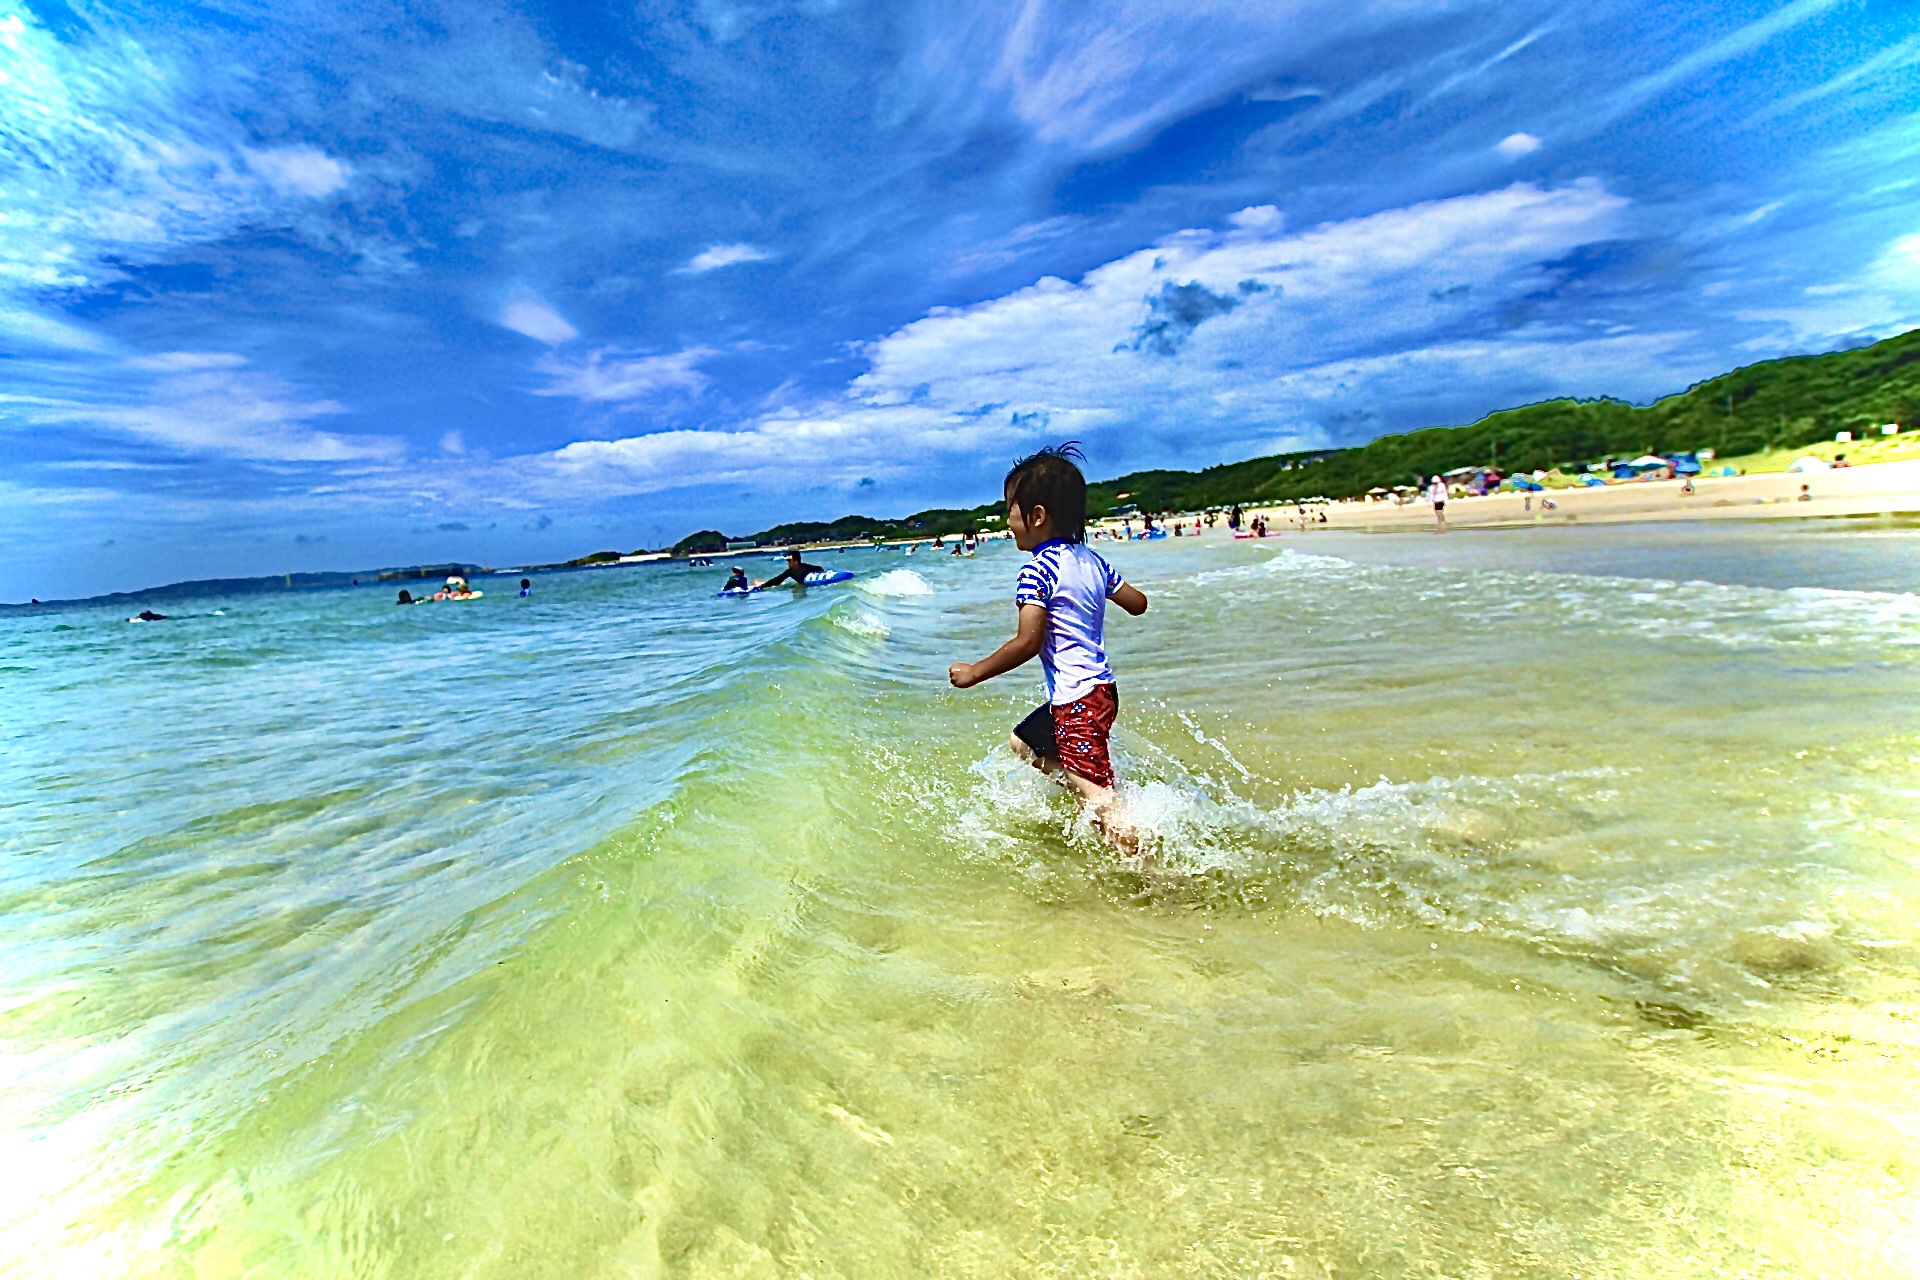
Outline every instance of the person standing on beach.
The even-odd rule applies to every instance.
[[[1442,533],[1446,532],[1445,508],[1448,496],[1447,488],[1442,478],[1436,474],[1431,479],[1428,489],[1428,498],[1432,505],[1436,520],[1437,532]]]
[[[1134,851],[1138,839],[1116,797],[1108,742],[1118,709],[1116,681],[1104,649],[1104,609],[1109,598],[1134,617],[1145,613],[1149,600],[1084,543],[1086,484],[1075,460],[1082,455],[1071,441],[1019,460],[1003,482],[1008,526],[1019,548],[1031,554],[1016,578],[1017,627],[1015,636],[979,662],[954,662],[949,669],[950,683],[964,690],[1040,657],[1049,699],[1018,724],[1008,742],[1017,755],[1070,788],[1086,805],[1094,822],[1120,849]]]

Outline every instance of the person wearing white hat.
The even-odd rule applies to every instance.
[[[1441,476],[1435,474],[1431,479],[1428,486],[1427,494],[1436,518],[1437,532],[1442,533],[1446,532],[1445,510],[1448,494],[1447,488]]]

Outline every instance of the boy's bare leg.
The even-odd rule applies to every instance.
[[[1089,809],[1093,822],[1120,851],[1131,856],[1139,852],[1139,833],[1126,816],[1125,810],[1114,791],[1066,770],[1056,758],[1040,756],[1016,735],[1011,735],[1009,741],[1016,755],[1075,792]]]

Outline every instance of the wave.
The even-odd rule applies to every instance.
[[[1310,588],[1310,594],[1289,592],[1290,610],[1339,614],[1345,623],[1444,618],[1450,626],[1508,629],[1537,624],[1594,636],[1616,635],[1733,647],[1821,647],[1867,643],[1904,649],[1920,646],[1920,594],[1798,586],[1775,587],[1536,570],[1465,570],[1368,565],[1334,556],[1287,549],[1257,564],[1209,569],[1175,580],[1173,592],[1201,586],[1229,601],[1267,597],[1266,582],[1281,576],[1291,588]]]
[[[854,584],[856,588],[870,595],[885,597],[929,596],[935,594],[935,589],[914,570],[899,568],[885,571],[869,579],[856,579]]]
[[[837,611],[829,616],[832,624],[856,636],[873,639],[885,639],[891,635],[891,629],[885,621],[870,612],[862,610],[857,612],[847,612]]]
[[[978,761],[962,781],[920,782],[915,799],[964,860],[1003,867],[1040,896],[1065,900],[1086,891],[1207,911],[1307,913],[1368,929],[1426,929],[1514,944],[1597,968],[1683,1007],[1751,1016],[1759,1005],[1811,988],[1831,989],[1882,965],[1905,929],[1876,903],[1848,891],[1856,877],[1843,863],[1824,857],[1818,821],[1783,820],[1780,838],[1767,847],[1743,847],[1739,859],[1713,856],[1707,832],[1664,814],[1654,826],[1691,856],[1648,857],[1647,781],[1635,770],[1606,768],[1502,777],[1438,777],[1332,790],[1304,788],[1270,805],[1253,803],[1217,777],[1197,777],[1152,745],[1124,732],[1116,737],[1121,799],[1145,837],[1141,857],[1119,858],[1057,786],[1001,749]]]

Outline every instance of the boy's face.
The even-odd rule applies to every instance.
[[[1007,520],[1009,531],[1013,534],[1016,545],[1021,551],[1031,551],[1052,536],[1051,520],[1044,505],[1036,505],[1029,514],[1014,501],[1010,491],[1006,495],[1008,513]]]

